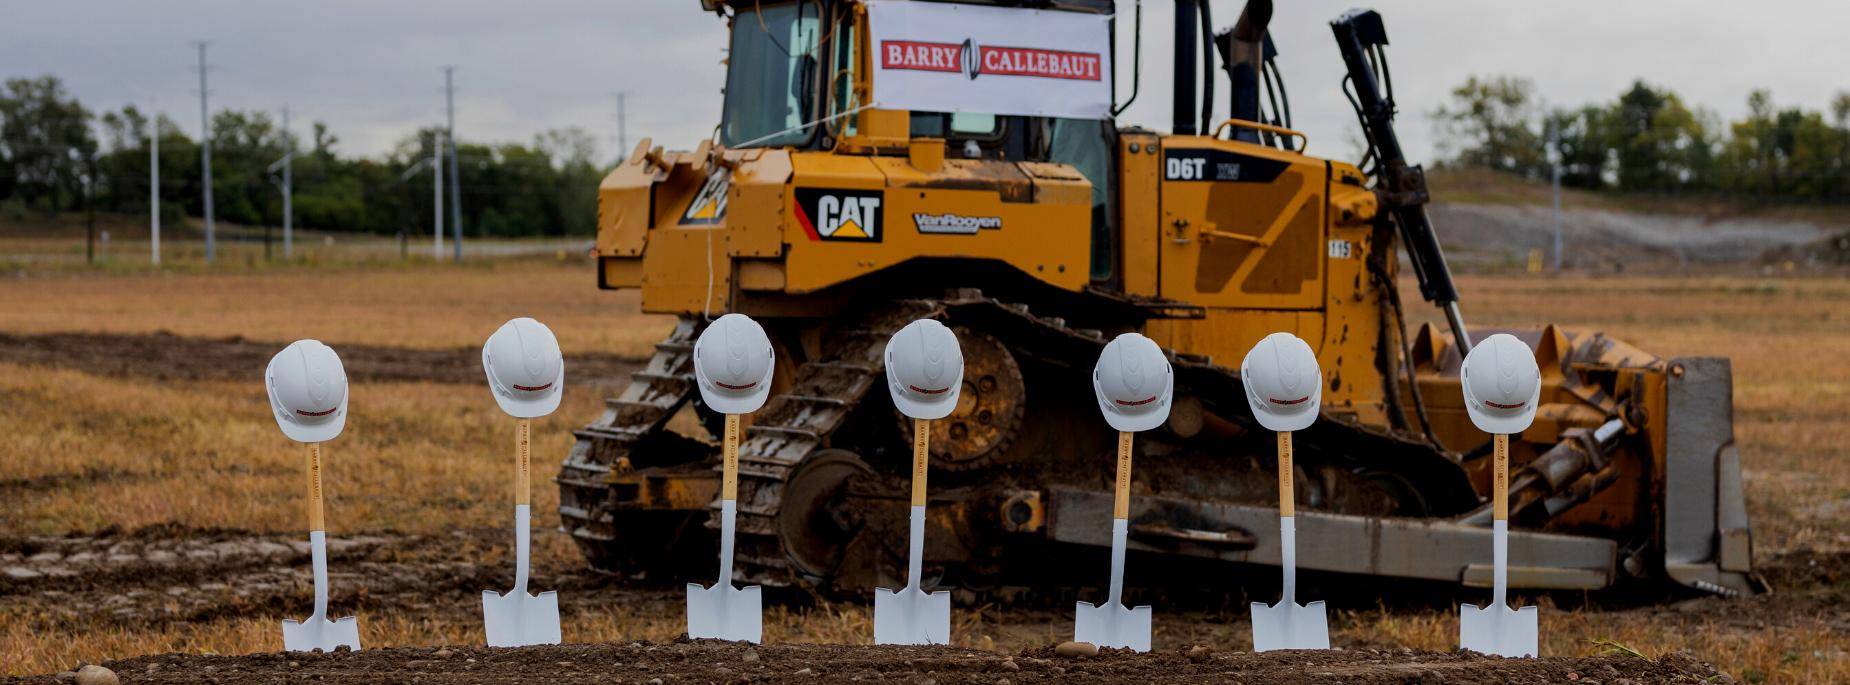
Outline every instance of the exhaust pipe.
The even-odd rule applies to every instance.
[[[1260,121],[1260,85],[1263,77],[1261,71],[1264,60],[1264,41],[1273,10],[1272,0],[1249,0],[1232,28],[1215,35],[1214,41],[1231,82],[1231,118],[1253,121]],[[1250,129],[1235,129],[1235,139],[1256,143],[1260,141],[1259,132]]]
[[[1197,18],[1200,11],[1197,3],[1205,0],[1175,0],[1173,118],[1172,131],[1174,135],[1197,135],[1197,121],[1200,114],[1196,105],[1196,64],[1198,59],[1195,50],[1200,38],[1197,32]]]

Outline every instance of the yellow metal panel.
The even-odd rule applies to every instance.
[[[654,170],[647,166],[641,157],[637,157],[611,171],[599,184],[597,254],[604,256],[640,256],[646,245],[651,218],[649,214],[651,186],[653,182]]]
[[[780,256],[783,251],[783,231],[786,184],[791,175],[789,153],[782,150],[771,150],[759,155],[751,164],[742,164],[731,177],[728,204],[723,223],[731,229],[727,252],[730,256],[767,258]],[[741,151],[727,151],[729,159]]]
[[[677,227],[657,228],[652,234],[648,250],[643,259],[642,309],[649,313],[724,312],[729,306],[732,276],[727,250],[728,232],[720,227]]]
[[[790,218],[785,225],[787,291],[797,293],[817,291],[919,257],[964,257],[1000,261],[1045,282],[1072,291],[1086,286],[1090,236],[1090,194],[1062,187],[1071,181],[1047,180],[1053,195],[1071,195],[1068,202],[1032,202],[1036,180],[1011,163],[948,159],[937,175],[918,170],[904,157],[877,158],[819,153],[792,154],[793,186],[786,209]],[[837,225],[846,226],[839,217],[811,216],[818,208],[804,209],[805,198],[829,194],[832,208],[842,208],[850,196],[864,213],[870,201],[878,204],[878,212],[859,216],[847,239],[827,233]],[[982,227],[959,232],[928,223],[947,216],[954,222],[980,222]],[[1005,201],[1004,195],[1019,196],[1019,201]]]
[[[1210,356],[1213,363],[1231,368],[1238,368],[1244,356],[1260,339],[1275,332],[1291,332],[1315,346],[1323,337],[1323,316],[1313,311],[1209,309],[1202,319],[1154,319],[1147,324],[1144,333],[1162,346],[1183,352]]]
[[[1325,161],[1254,144],[1198,137],[1167,137],[1161,155],[1162,173],[1162,275],[1159,288],[1161,296],[1209,306],[1249,308],[1315,308],[1322,302],[1322,260],[1317,250],[1322,244],[1326,170]]]
[[[748,259],[739,261],[739,285],[742,290],[765,291],[782,291],[786,286],[786,275],[782,261]]]
[[[643,274],[643,258],[609,257],[600,259],[603,272],[602,281],[602,286],[606,288],[636,288],[642,286]]]
[[[1122,262],[1120,271],[1125,291],[1129,294],[1152,297],[1158,295],[1159,246],[1162,230],[1159,224],[1160,205],[1159,184],[1162,163],[1158,150],[1158,139],[1155,135],[1134,134],[1122,136],[1119,141],[1118,154],[1120,170],[1120,227]]]
[[[1376,367],[1381,321],[1380,294],[1367,270],[1367,261],[1376,249],[1392,249],[1393,245],[1377,246],[1372,243],[1373,229],[1366,225],[1338,225],[1328,228],[1328,240],[1322,243],[1321,256],[1327,276],[1323,304],[1328,324],[1320,342],[1314,342],[1325,376],[1324,405],[1352,413],[1359,420],[1380,426],[1387,424],[1380,371]]]

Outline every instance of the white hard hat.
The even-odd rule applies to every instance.
[[[1506,334],[1495,334],[1479,342],[1465,358],[1461,372],[1461,384],[1468,413],[1477,428],[1492,434],[1519,434],[1529,427],[1535,417],[1541,386],[1539,368],[1529,347],[1513,336]]]
[[[723,414],[742,414],[755,411],[763,405],[769,394],[775,359],[775,354],[767,335],[758,323],[745,315],[734,313],[725,315],[709,324],[696,341],[694,360],[698,387],[704,403],[710,408]]]
[[[940,322],[930,319],[921,319],[908,324],[891,338],[885,348],[885,363],[889,390],[895,405],[906,416],[916,419],[940,419],[949,415],[956,407],[961,390],[963,371],[963,359],[955,334]]]
[[[561,402],[564,376],[562,353],[556,338],[547,326],[531,318],[522,317],[505,322],[485,343],[482,350],[482,362],[494,399],[503,411],[517,418],[538,418],[552,413]]]
[[[348,386],[343,365],[334,350],[316,340],[299,340],[286,347],[271,359],[265,370],[264,381],[275,419],[286,436],[295,441],[309,443],[332,440],[343,431],[348,407]]]
[[[1309,427],[1318,418],[1321,398],[1322,377],[1316,355],[1305,341],[1290,333],[1278,332],[1267,336],[1256,344],[1242,360],[1241,376],[1251,410],[1262,426],[1271,431],[1295,431]]]
[[[1167,420],[1171,407],[1174,382],[1172,369],[1164,352],[1153,340],[1136,333],[1126,333],[1118,336],[1103,349],[1094,371],[1093,384],[1101,409],[1108,423],[1117,431],[1134,432],[1156,428]]]

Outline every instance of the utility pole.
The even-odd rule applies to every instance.
[[[618,155],[617,162],[620,166],[626,160],[626,156],[629,151],[627,144],[626,125],[626,92],[620,91],[615,93],[617,104],[617,136],[618,140],[617,151]]]
[[[292,163],[294,153],[294,146],[289,125],[289,107],[285,104],[282,109],[282,131],[285,148],[285,154],[283,158],[283,204],[282,213],[284,252],[286,262],[292,259]]]
[[[443,254],[443,230],[444,226],[443,215],[443,151],[444,137],[442,131],[433,131],[433,142],[432,155],[434,216],[433,236],[434,240],[433,261],[441,261]]]
[[[452,226],[453,260],[458,262],[462,261],[462,229],[461,220],[459,166],[456,153],[454,130],[454,95],[453,78],[454,66],[444,66],[446,109],[446,117],[447,121],[445,133],[446,147],[449,159],[451,222]]]
[[[151,236],[150,248],[152,266],[159,266],[161,261],[161,249],[160,242],[161,236],[159,162],[159,113],[151,108],[151,118],[148,125],[149,129],[150,176]]]
[[[1549,126],[1549,159],[1551,166],[1553,205],[1553,270],[1560,273],[1563,263],[1563,236],[1561,194],[1561,155],[1559,137],[1559,126],[1557,124]]]
[[[209,120],[206,53],[207,41],[195,41],[198,52],[198,66],[201,121],[202,128],[201,145],[202,176],[205,228],[206,256],[208,264],[215,263],[216,251],[212,175],[211,162],[211,133]]]

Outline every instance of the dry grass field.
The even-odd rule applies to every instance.
[[[279,434],[268,415],[257,367],[199,378],[0,358],[0,531],[0,555],[72,557],[85,551],[124,564],[122,577],[0,578],[0,674],[47,673],[90,661],[168,651],[246,652],[281,648],[277,620],[308,610],[303,556],[262,551],[301,538],[302,452]],[[1753,600],[1694,599],[1668,606],[1605,610],[1577,602],[1542,613],[1545,654],[1585,654],[1632,649],[1648,658],[1683,649],[1750,682],[1850,682],[1843,559],[1850,551],[1850,297],[1850,279],[1716,276],[1477,276],[1462,278],[1467,315],[1479,325],[1554,323],[1606,332],[1661,355],[1725,355],[1734,359],[1736,416],[1759,559],[1786,588]],[[30,270],[0,277],[0,334],[22,337],[72,331],[137,335],[166,331],[184,338],[239,338],[281,345],[292,339],[425,350],[467,350],[510,316],[531,315],[550,324],[566,349],[640,358],[671,322],[638,314],[635,294],[598,292],[583,260],[546,257],[449,265],[414,264],[185,272]],[[478,643],[480,589],[506,585],[510,423],[477,384],[392,380],[354,383],[349,427],[325,454],[330,536],[360,539],[336,560],[336,582],[366,586],[345,609],[358,608],[367,647]],[[561,587],[567,641],[669,639],[681,631],[680,593],[609,585],[580,571],[576,549],[557,531],[549,468],[570,444],[568,431],[598,411],[601,391],[576,383],[568,368],[568,390],[561,411],[535,425],[537,581]],[[1338,645],[1444,650],[1455,642],[1455,614],[1436,607],[1346,608],[1332,617]],[[1063,640],[1070,613],[959,607],[955,633],[967,647],[1012,650]],[[820,603],[771,609],[766,618],[768,641],[864,643],[872,630],[869,605]],[[1159,610],[1156,642],[1250,648],[1244,612]],[[195,540],[213,541],[215,556],[188,556]]]

